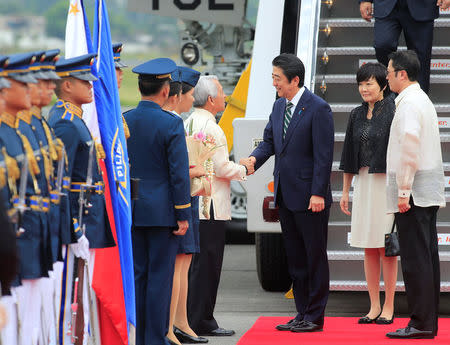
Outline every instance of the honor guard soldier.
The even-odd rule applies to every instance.
[[[136,293],[136,345],[169,345],[166,335],[168,331],[168,320],[175,260],[178,243],[176,235],[184,235],[187,229],[190,216],[190,187],[188,157],[182,119],[171,113],[162,110],[161,106],[166,102],[169,92],[170,75],[177,67],[171,59],[161,58],[149,61],[134,68],[133,72],[139,75],[138,82],[142,99],[136,108],[126,113],[125,118],[128,124],[131,136],[127,142],[131,169],[130,173],[131,177],[140,179],[139,198],[133,202],[132,210],[133,226],[132,235]]]
[[[71,222],[77,243],[70,245],[71,249],[65,259],[65,270],[72,270],[74,266],[74,256],[90,261],[90,268],[93,263],[89,249],[112,247],[115,243],[107,216],[104,195],[104,183],[97,159],[105,158],[100,144],[96,144],[83,118],[82,104],[92,103],[93,97],[92,86],[90,82],[96,80],[91,70],[96,54],[86,54],[78,57],[59,60],[56,64],[56,73],[62,80],[56,80],[55,94],[59,98],[49,113],[49,122],[57,137],[63,141],[68,159],[68,174],[71,178],[69,197],[70,205]],[[70,275],[66,280],[62,295],[66,298],[61,300],[60,327],[63,327],[63,333],[59,335],[66,338],[64,342],[70,342],[68,325],[70,321],[70,307],[73,288]],[[70,329],[74,335],[75,329]]]
[[[56,343],[57,333],[55,315],[60,311],[61,284],[63,267],[61,247],[71,243],[70,209],[68,197],[68,192],[70,179],[66,176],[67,159],[62,141],[57,137],[41,113],[41,108],[50,104],[56,86],[54,81],[61,79],[55,72],[55,64],[59,57],[60,49],[53,49],[45,52],[31,67],[34,77],[39,81],[36,88],[39,93],[37,98],[33,100],[29,118],[31,122],[31,127],[41,148],[47,147],[47,162],[49,166],[48,179],[50,199],[50,206],[49,217],[51,241],[51,250],[53,266],[53,272],[49,272],[50,278],[42,278],[42,287],[41,292],[43,307],[43,317],[42,330],[44,339],[49,339],[50,344]]]
[[[123,73],[122,68],[124,68],[129,67],[121,61],[121,56],[120,56],[122,49],[122,43],[116,43],[112,45],[113,51],[114,61],[116,74],[117,84],[118,88],[120,89],[123,78]],[[126,140],[127,139],[131,136],[130,135],[129,129],[125,120],[123,116],[122,117],[125,136]]]
[[[14,285],[22,284],[22,286],[12,289],[16,296],[18,307],[18,318],[20,322],[19,343],[27,345],[40,341],[41,311],[39,278],[48,276],[49,267],[44,236],[47,234],[47,214],[49,205],[41,186],[41,174],[44,174],[39,163],[43,159],[40,151],[34,152],[28,139],[18,129],[18,112],[31,108],[31,102],[28,85],[37,82],[31,75],[30,66],[36,59],[33,53],[25,54],[17,54],[9,56],[9,63],[4,70],[5,76],[12,85],[3,91],[5,103],[5,111],[1,114],[0,137],[6,146],[5,154],[19,161],[19,166],[22,170],[21,177],[27,176],[23,191],[20,186],[12,187],[14,194],[12,198],[14,204],[21,204],[26,206],[24,213],[20,212],[18,227],[19,228],[17,241],[19,258],[20,263],[18,276]],[[22,168],[26,161],[28,165],[28,172]],[[13,344],[18,340],[8,339],[9,343]]]

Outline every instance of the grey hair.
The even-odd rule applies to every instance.
[[[194,100],[193,107],[203,107],[207,102],[209,95],[213,98],[217,97],[218,93],[218,89],[217,84],[213,81],[218,79],[218,77],[214,75],[209,75],[205,76],[201,76],[198,81],[194,89]]]

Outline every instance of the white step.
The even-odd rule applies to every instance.
[[[375,49],[372,47],[320,47],[316,50],[321,57],[326,50],[327,56],[350,55],[375,55]],[[437,47],[432,47],[432,55],[450,55],[450,46],[439,46]],[[398,50],[407,50],[407,47],[398,47]]]
[[[356,78],[354,74],[329,74],[327,75],[315,75],[315,80],[316,84],[323,82],[331,84],[356,84]],[[435,84],[450,84],[450,74],[430,74],[430,83]]]
[[[330,106],[333,112],[340,113],[349,113],[355,108],[361,105],[361,103],[333,103],[335,104],[330,104]],[[438,113],[450,112],[450,103],[436,103],[434,105],[437,112]]]
[[[345,137],[345,133],[343,132],[336,132],[335,135],[335,142],[344,142]],[[450,142],[450,132],[441,132],[440,135],[441,142]]]
[[[374,20],[368,22],[361,18],[339,18],[335,19],[320,19],[320,27],[324,27],[327,25],[332,28],[337,27],[343,28],[342,27],[348,28],[347,27],[353,28],[360,27],[374,27]],[[439,18],[434,21],[434,27],[450,27],[450,18]]]

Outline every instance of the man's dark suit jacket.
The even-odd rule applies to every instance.
[[[334,132],[334,126],[331,109],[325,101],[305,88],[303,93],[296,107],[284,140],[282,139],[284,115],[286,103],[286,98],[280,98],[275,102],[267,125],[264,131],[264,141],[250,154],[256,158],[255,170],[259,168],[270,156],[275,155],[274,179],[275,185],[274,196],[277,201],[277,194],[281,185],[283,201],[287,208],[293,211],[304,211],[308,208],[311,195],[325,197],[325,207],[331,206],[332,198],[330,184],[330,174],[333,158]]]
[[[439,9],[436,5],[437,1],[435,0],[406,0],[409,9],[412,17],[417,21],[427,21],[435,19],[439,16]],[[374,8],[374,18],[384,18],[390,14],[396,5],[398,0],[359,0],[359,2],[373,2]]]

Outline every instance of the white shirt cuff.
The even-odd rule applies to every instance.
[[[411,193],[411,190],[399,190],[398,193],[398,197],[404,198],[409,197],[410,197]]]

